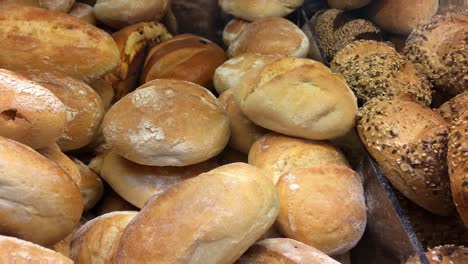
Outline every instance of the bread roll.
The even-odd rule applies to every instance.
[[[75,163],[66,155],[61,151],[58,145],[54,143],[52,145],[42,148],[38,149],[37,152],[56,164],[69,176],[79,188],[81,184],[81,176],[80,171]]]
[[[434,248],[430,249],[426,252],[426,256],[430,264],[463,264],[468,262],[468,249],[463,246],[446,245],[444,246],[438,246]],[[419,264],[421,263],[418,256],[413,256],[404,263],[407,264]]]
[[[309,59],[291,58],[281,58],[256,71],[250,71],[248,77],[244,76],[241,82],[234,92],[235,99],[243,113],[256,124],[279,133],[299,137],[319,140],[336,138],[345,134],[354,126],[357,109],[357,102],[353,93],[348,87],[342,77],[331,72],[329,68],[318,62]]]
[[[0,166],[2,187],[0,187],[0,196],[3,200],[0,204],[0,234],[6,234],[43,245],[52,245],[63,239],[70,233],[79,221],[83,208],[83,201],[78,188],[68,175],[56,164],[26,146],[0,136]]]
[[[223,31],[223,41],[226,46],[229,46],[234,39],[243,31],[250,22],[245,20],[239,19],[233,19],[227,23]]]
[[[138,1],[130,0],[97,0],[94,6],[94,13],[97,19],[110,27],[119,29],[139,22],[150,21],[159,21],[166,13],[168,6],[168,0],[142,0]]]
[[[314,247],[329,255],[335,255],[344,253],[354,247],[363,235],[366,224],[366,209],[362,184],[358,174],[345,166],[335,165],[324,165],[309,168],[295,169],[290,170],[279,178],[277,185],[280,201],[280,212],[277,223],[281,232],[288,237],[295,239]]]
[[[79,229],[74,236],[71,245],[71,257],[76,264],[101,263],[114,263],[115,253],[120,240],[121,236],[129,222],[137,215],[137,212],[131,211],[125,211],[121,212],[115,212],[102,215],[88,222]]]
[[[94,15],[93,8],[93,7],[87,4],[79,2],[75,2],[69,12],[69,15],[73,16],[84,21],[88,22],[89,24],[96,25],[96,19]]]
[[[219,4],[223,10],[225,12],[239,18],[251,21],[262,19],[268,17],[282,17],[292,13],[295,9],[303,4],[304,0],[219,0]]]
[[[143,84],[155,79],[173,79],[189,81],[208,88],[212,86],[213,76],[216,69],[218,67],[228,59],[223,50],[213,42],[198,36],[187,34],[179,35],[160,44],[151,49],[146,59],[143,71],[141,77],[141,83]]]
[[[468,80],[466,77],[468,73],[468,51],[466,48],[466,40],[465,38],[468,33],[468,16],[465,14],[456,14],[450,13],[443,16],[436,16],[431,21],[416,28],[408,38],[403,52],[415,65],[423,74],[427,76],[436,89],[450,96],[454,96],[466,90],[468,86]]]
[[[437,109],[437,112],[444,118],[446,122],[450,124],[451,123],[460,116],[460,114],[466,111],[468,111],[468,91],[466,91],[456,96],[442,105]]]
[[[36,69],[40,71],[51,71],[56,70],[76,78],[89,82],[112,70],[118,64],[119,52],[113,39],[105,32],[91,25],[86,22],[65,14],[27,6],[1,6],[0,11],[0,40],[3,44],[0,53],[0,64],[3,68],[11,70],[21,70]]]
[[[85,83],[81,81],[57,72],[42,72],[35,70],[18,72],[22,75],[37,83],[50,91],[63,102],[66,108],[67,116],[67,124],[64,133],[57,143],[63,151],[75,150],[83,147],[90,143],[97,130],[102,118],[104,114],[104,110],[101,98],[92,88]]]
[[[195,84],[183,81],[171,80],[154,80],[143,87],[127,95],[118,102],[107,112],[103,122],[103,132],[107,142],[112,146],[117,153],[132,161],[143,165],[162,166],[185,166],[205,161],[219,154],[226,145],[229,139],[229,120],[216,98],[207,90]],[[210,137],[206,136],[207,131],[211,132]]]
[[[73,264],[73,261],[59,253],[53,251],[44,247],[34,244],[30,242],[6,236],[0,236],[0,262],[3,263],[25,264],[34,263],[43,263],[66,264]]]
[[[298,241],[286,238],[273,238],[271,239],[267,239],[256,243],[235,263],[240,264],[281,264],[285,263],[292,264],[301,264],[305,263],[310,264],[340,264],[322,252],[312,247]]]
[[[409,97],[423,104],[428,105],[431,103],[431,86],[427,79],[418,72],[414,66],[387,44],[374,41],[357,41],[350,44],[337,53],[332,62],[331,67],[333,71],[342,74],[345,78],[348,84],[355,93],[360,103],[364,103],[369,100],[375,97]]]
[[[412,201],[433,213],[441,215],[449,215],[454,211],[450,195],[449,179],[446,166],[448,125],[441,116],[430,109],[412,101],[399,99],[388,99],[386,100],[372,100],[365,104],[361,111],[362,115],[358,123],[358,132],[363,143],[372,156],[376,159],[386,177],[401,192]]]
[[[337,9],[348,10],[360,8],[370,3],[372,1],[370,0],[327,0],[329,7]]]
[[[95,211],[98,216],[112,212],[119,211],[138,211],[139,208],[136,207],[129,203],[117,194],[111,189],[107,189],[104,195],[94,211]]]
[[[160,195],[164,191],[173,185],[184,180],[197,176],[202,173],[210,170],[216,167],[216,163],[212,161],[208,161],[186,167],[155,167],[136,164],[123,158],[112,151],[105,155],[101,171],[101,176],[112,188],[116,193],[129,202],[139,208],[143,208],[145,204],[151,197]]]
[[[116,254],[116,263],[141,263],[150,262],[157,259],[160,264],[181,262],[188,263],[216,263],[223,264],[232,263],[272,225],[278,213],[278,198],[274,185],[258,170],[251,166],[240,162],[220,167],[194,178],[182,182],[169,189],[162,194],[151,199],[125,230]]]
[[[80,186],[80,191],[83,197],[84,201],[84,210],[86,211],[92,209],[97,203],[101,198],[103,194],[103,185],[101,180],[98,175],[95,174],[91,169],[78,159],[74,158],[72,160],[76,165],[79,170],[81,179]]]
[[[251,52],[252,53],[280,55],[298,57],[306,57],[309,50],[309,40],[305,34],[293,23],[283,18],[271,17],[272,18],[267,18],[248,24],[245,28],[231,43],[228,49],[228,53],[229,57],[236,57],[242,54]]]
[[[0,69],[0,136],[6,137],[20,142],[36,149],[50,145],[61,137],[65,129],[67,121],[66,109],[63,103],[51,92],[38,84],[27,79],[22,76],[7,70]]]

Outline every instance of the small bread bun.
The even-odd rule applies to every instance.
[[[160,195],[164,191],[173,185],[184,180],[197,176],[202,173],[210,170],[216,167],[216,163],[212,161],[208,161],[185,167],[161,167],[147,166],[134,163],[125,159],[111,151],[105,155],[101,171],[101,176],[112,188],[116,193],[129,202],[139,208],[143,208],[145,204],[151,197]]]
[[[0,136],[9,138],[27,145],[35,149],[48,146],[52,144],[61,137],[65,129],[67,122],[67,117],[65,105],[51,92],[38,84],[27,79],[17,74],[7,70],[0,69]]]
[[[226,46],[229,46],[234,39],[243,31],[250,22],[245,20],[239,19],[233,19],[227,23],[223,31],[223,41]]]
[[[82,194],[84,202],[84,210],[87,211],[93,208],[101,198],[103,194],[103,185],[101,180],[98,175],[95,174],[91,169],[78,159],[74,158],[72,160],[76,165],[80,173],[81,180],[79,185],[81,194]]]
[[[151,199],[125,230],[115,257],[116,263],[141,263],[150,262],[157,259],[159,264],[176,263],[182,260],[187,263],[199,264],[208,263],[228,264],[233,263],[273,224],[278,214],[279,204],[277,193],[273,184],[255,167],[241,163],[235,163],[220,167],[175,185],[158,196]]]
[[[468,249],[463,246],[447,245],[442,246],[438,246],[434,248],[430,249],[426,252],[426,256],[430,264],[464,264],[468,262]],[[418,256],[413,256],[404,263],[406,264],[421,264]]]
[[[354,171],[344,166],[336,165],[323,165],[309,168],[293,169],[281,176],[277,184],[277,188],[280,199],[280,213],[277,221],[280,231],[285,235],[314,247],[330,256],[344,253],[354,247],[362,237],[366,224],[366,208],[363,187],[359,175]]]
[[[461,115],[462,112],[468,111],[468,91],[466,91],[454,97],[440,106],[437,110],[438,113],[444,118],[446,122],[450,124]]]
[[[364,103],[369,100],[375,97],[397,97],[406,96],[418,101],[422,104],[429,105],[431,102],[431,86],[425,77],[418,73],[415,67],[402,56],[394,49],[385,43],[373,41],[363,41],[354,42],[350,44],[337,53],[331,64],[332,70],[343,75],[351,88],[355,93],[360,103]]]
[[[280,135],[281,134],[270,133],[257,140],[252,146],[249,153],[249,164],[259,168],[276,184],[280,176],[292,169],[303,168],[325,165],[339,165],[348,166],[345,156],[335,147],[326,141],[315,141],[296,138]]]
[[[375,23],[381,28],[392,33],[406,35],[410,34],[413,29],[419,24],[426,22],[434,15],[435,15],[438,9],[439,1],[437,0],[413,0],[409,6],[407,0],[372,0],[365,10],[365,14]]]
[[[251,21],[257,20],[269,17],[282,17],[292,13],[295,9],[303,4],[304,0],[270,0],[266,1],[262,0],[219,0],[219,4],[223,11],[234,16],[235,17]]]
[[[383,172],[395,188],[411,200],[434,214],[447,215],[453,213],[453,205],[450,193],[449,179],[447,173],[447,145],[448,125],[440,115],[428,108],[413,101],[400,99],[374,100],[366,102],[361,111],[361,116],[357,127],[361,139],[366,148],[379,164]]]
[[[67,124],[63,136],[56,142],[63,151],[75,150],[85,146],[90,143],[95,134],[104,114],[104,110],[101,98],[90,86],[83,82],[58,72],[42,72],[35,70],[23,71],[19,73],[37,83],[50,91],[63,102],[66,108],[67,116]]]
[[[98,205],[97,205],[95,210],[94,210],[98,216],[112,212],[119,211],[138,211],[139,209],[128,202],[117,194],[112,189],[108,188],[105,193]]]
[[[360,8],[370,3],[372,1],[370,0],[329,0],[327,1],[330,8],[345,10],[349,10],[356,9]]]
[[[83,201],[78,188],[68,175],[56,164],[26,146],[9,139],[0,137],[0,172],[0,181],[4,187],[0,188],[0,196],[3,200],[0,204],[0,234],[7,234],[42,245],[53,245],[66,237],[78,223],[83,209]]]
[[[236,57],[242,54],[251,52],[254,53],[280,55],[296,57],[306,57],[309,51],[309,40],[302,30],[294,24],[286,19],[275,17],[270,17],[248,24],[245,28],[231,43],[228,49],[228,54],[231,58]]]
[[[219,98],[220,104],[226,112],[229,118],[230,124],[231,135],[230,140],[228,144],[233,148],[242,152],[243,153],[248,154],[251,146],[256,140],[266,134],[267,130],[257,125],[249,120],[242,112],[235,101],[232,90],[226,90]]]
[[[30,242],[11,237],[5,236],[0,235],[0,263],[12,263],[16,264],[39,263],[69,264],[73,264],[73,261],[59,253],[53,251],[44,247],[34,244]]]
[[[114,263],[115,253],[120,240],[121,236],[129,222],[136,216],[138,212],[130,211],[122,211],[105,214],[93,219],[78,229],[73,238],[71,246],[71,259],[77,264],[100,263]]]
[[[132,161],[143,165],[158,166],[185,166],[205,161],[219,154],[228,142],[230,133],[229,128],[229,120],[216,98],[207,90],[195,84],[183,81],[171,80],[154,80],[124,97],[109,109],[104,118],[103,125],[103,132],[107,142],[119,154]],[[206,132],[211,132],[208,138]]]
[[[339,264],[339,263],[320,251],[299,241],[287,238],[271,238],[258,242],[251,247],[249,249],[236,263],[241,264],[257,264],[261,263],[278,264],[284,263],[293,264]]]
[[[421,72],[427,76],[436,89],[452,97],[466,90],[468,86],[468,80],[466,77],[468,74],[468,50],[466,47],[466,36],[468,33],[468,16],[465,14],[459,14],[449,13],[445,15],[434,17],[431,21],[416,28],[408,38],[403,52],[415,65]]]
[[[93,7],[87,4],[78,2],[75,2],[71,8],[68,14],[84,21],[88,22],[89,24],[96,25],[96,19],[93,11]]]
[[[251,71],[243,77],[241,82],[234,92],[235,99],[243,113],[256,124],[279,133],[303,138],[320,140],[336,138],[345,134],[354,126],[357,113],[357,102],[356,98],[342,77],[331,72],[329,68],[314,60],[298,58],[280,58],[260,69]]]

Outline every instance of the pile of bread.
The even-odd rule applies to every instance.
[[[310,21],[311,31],[303,30],[284,17],[303,5],[303,0],[218,0],[224,13],[234,16],[222,33],[226,49],[205,38],[189,34],[176,35],[158,20],[172,21],[169,0],[108,0],[86,1],[60,0],[0,0],[0,233],[0,263],[340,263],[350,263],[350,251],[363,236],[367,221],[363,182],[365,177],[352,169],[363,153],[359,137],[394,186],[415,203],[434,214],[456,217],[452,197],[461,218],[468,226],[467,143],[468,96],[466,89],[468,72],[466,42],[468,18],[465,14],[448,14],[431,18],[437,10],[437,1],[417,1],[422,6],[406,6],[397,24],[389,22],[405,1],[327,1],[331,9],[316,14]],[[385,38],[383,29],[398,34],[410,34],[401,55]],[[309,58],[316,43],[323,49],[331,67]],[[452,247],[450,254],[439,253],[440,257],[456,261],[463,247]],[[348,9],[360,8],[372,21],[358,18]],[[434,110],[429,108],[434,97],[445,104]]]

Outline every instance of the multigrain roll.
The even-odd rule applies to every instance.
[[[235,0],[219,0],[219,4],[223,11],[236,17],[239,18],[251,21],[257,20],[269,17],[282,17],[287,15],[294,11],[298,7],[302,5],[304,1],[302,0]]]
[[[440,106],[437,110],[438,113],[444,118],[446,122],[450,124],[451,123],[460,116],[460,114],[466,111],[468,111],[468,91],[466,91],[454,97]]]
[[[320,251],[301,242],[292,239],[284,238],[273,238],[260,241],[253,245],[236,263],[239,264],[259,264],[261,263],[278,264],[286,263],[291,264],[301,264],[305,263],[310,264],[339,264],[339,263]]]
[[[249,153],[249,164],[250,164],[260,169],[276,184],[281,175],[293,169],[302,168],[306,168],[324,165],[339,165],[348,166],[345,156],[336,148],[327,141],[317,141],[295,138],[273,133],[270,133],[257,140],[252,146]]]
[[[193,263],[213,263],[226,264],[235,262],[275,221],[279,209],[278,198],[274,185],[257,169],[252,166],[240,162],[228,165],[222,166],[176,185],[149,201],[143,209],[128,226],[123,234],[115,257],[116,263],[141,263],[150,262],[157,259],[160,264],[180,262]]]
[[[56,164],[26,146],[9,139],[0,137],[0,172],[0,180],[5,187],[0,188],[0,196],[3,201],[0,205],[0,234],[6,234],[30,241],[42,245],[53,245],[66,237],[78,223],[83,209],[83,201],[78,188],[68,175]]]
[[[111,107],[104,118],[103,125],[103,132],[107,143],[119,154],[132,161],[143,165],[164,166],[185,166],[205,161],[219,154],[228,142],[230,133],[229,128],[229,120],[216,98],[207,90],[195,84],[183,81],[161,79],[150,82],[124,97]],[[207,131],[211,134],[207,137]]]
[[[418,26],[411,34],[408,38],[403,52],[415,65],[421,72],[427,76],[436,89],[452,97],[466,90],[468,86],[468,80],[466,77],[468,74],[468,50],[466,47],[466,37],[468,33],[468,16],[464,14],[449,13],[442,16],[435,16],[430,22]]]
[[[227,23],[223,31],[223,36],[222,34],[224,45],[229,46],[234,39],[243,31],[250,22],[245,20],[239,19],[233,19]]]
[[[346,10],[350,10],[360,8],[370,3],[372,1],[370,0],[327,0],[329,7],[337,9]]]
[[[248,52],[264,54],[273,54],[296,57],[306,57],[309,50],[309,40],[302,30],[294,24],[286,19],[275,17],[269,17],[249,24],[241,32],[231,43],[228,49],[228,55],[232,58]]]
[[[96,19],[93,11],[93,7],[87,4],[79,2],[75,2],[71,8],[68,14],[84,21],[88,22],[89,24],[96,25]]]
[[[318,62],[309,59],[295,58],[280,58],[260,69],[251,71],[243,77],[241,82],[234,92],[235,99],[243,113],[256,124],[279,133],[303,138],[319,140],[336,138],[345,134],[354,126],[357,113],[357,102],[356,98],[342,77],[331,72],[329,68]]]
[[[358,174],[345,166],[333,165],[324,165],[307,168],[290,170],[279,178],[277,185],[280,201],[280,212],[277,222],[280,231],[288,237],[297,240],[314,247],[328,255],[342,254],[355,246],[363,235],[366,224],[366,209],[362,183]]]
[[[67,124],[66,106],[50,91],[36,83],[29,80],[22,76],[7,70],[0,69],[0,136],[9,138],[27,145],[35,149],[48,146],[61,138]]]
[[[448,125],[440,115],[430,109],[410,100],[394,99],[379,100],[375,99],[366,103],[362,109],[360,119],[357,126],[360,137],[363,143],[372,156],[376,159],[386,177],[399,191],[411,200],[434,214],[447,215],[453,213],[453,205],[450,192],[449,179],[447,173],[447,145]]]
[[[91,169],[82,162],[75,158],[71,158],[76,165],[80,173],[81,180],[79,185],[81,194],[82,194],[84,202],[84,210],[87,211],[93,208],[101,198],[103,194],[103,185],[101,180],[98,175],[94,173]]]
[[[449,245],[445,245],[443,246],[438,246],[430,249],[426,252],[426,256],[430,264],[463,264],[468,262],[468,249],[463,246]],[[413,256],[404,263],[406,264],[420,264],[419,256]]]

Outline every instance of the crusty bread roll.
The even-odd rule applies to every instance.
[[[68,14],[84,21],[88,22],[89,24],[96,25],[96,19],[94,15],[93,8],[93,7],[87,4],[79,2],[75,2],[71,8]]]
[[[233,19],[227,23],[223,31],[223,36],[222,34],[224,45],[229,46],[234,39],[243,31],[250,22],[245,20],[239,19]]]
[[[232,263],[240,257],[273,223],[278,213],[279,208],[277,193],[273,184],[257,169],[252,166],[241,163],[235,163],[219,167],[211,171],[177,184],[160,195],[151,199],[125,230],[116,254],[115,263],[143,263],[158,260],[158,263],[212,263],[225,264]]]
[[[318,62],[309,59],[295,58],[280,58],[260,69],[250,71],[243,77],[241,82],[234,92],[235,99],[243,113],[256,124],[271,130],[287,135],[319,140],[336,138],[345,134],[354,126],[357,113],[357,102],[356,98],[342,77],[331,72],[329,68]]]
[[[50,91],[63,102],[66,108],[67,116],[67,124],[63,136],[56,142],[63,151],[75,150],[83,147],[90,143],[97,130],[102,118],[104,114],[104,110],[101,98],[92,88],[85,83],[81,81],[57,72],[41,72],[34,69],[29,71],[20,71],[19,73],[42,86]]]
[[[6,138],[0,137],[0,172],[0,180],[3,184],[0,188],[0,196],[3,200],[0,204],[0,234],[6,234],[43,245],[53,245],[66,237],[78,223],[83,209],[83,201],[78,188],[68,175],[56,164],[26,146]]]
[[[17,74],[7,70],[0,69],[0,136],[7,137],[27,145],[35,149],[50,145],[60,138],[65,130],[67,117],[65,105],[51,92],[38,84],[27,79]]]
[[[302,0],[219,0],[219,4],[223,10],[225,12],[239,18],[251,21],[257,20],[268,17],[282,17],[287,15],[294,11],[298,7],[302,5],[304,1]]]
[[[418,101],[422,104],[429,105],[431,102],[431,86],[427,79],[419,73],[413,65],[391,47],[385,43],[367,40],[353,42],[338,52],[331,63],[332,71],[342,74],[350,87],[355,93],[360,103],[364,103],[369,100],[375,97],[395,97],[406,96]]]
[[[231,43],[227,52],[230,57],[235,57],[248,52],[264,54],[274,54],[297,57],[306,57],[309,50],[309,40],[302,30],[294,24],[286,19],[275,17],[270,17],[248,24],[245,28]]]
[[[91,169],[78,159],[74,158],[72,160],[76,165],[80,173],[80,177],[81,179],[79,187],[80,187],[80,191],[83,197],[84,203],[84,210],[86,211],[92,209],[97,203],[101,198],[103,194],[103,185],[101,180],[98,175],[95,174]]]
[[[117,194],[111,189],[110,188],[106,190],[104,195],[99,203],[94,210],[98,216],[101,215],[117,211],[137,211],[140,209],[136,207],[129,203]]]
[[[441,116],[430,109],[413,101],[397,99],[378,100],[374,99],[366,103],[361,111],[362,116],[358,122],[358,132],[363,143],[372,156],[376,159],[386,177],[401,192],[412,201],[433,213],[443,215],[450,215],[453,211],[453,205],[450,193],[449,179],[447,173],[447,144],[448,126]]]
[[[166,13],[168,6],[168,0],[142,0],[138,1],[130,0],[97,0],[94,6],[94,13],[97,19],[108,26],[119,29],[139,22],[150,21],[159,21]]]
[[[51,145],[43,148],[37,149],[38,154],[39,153],[51,161],[57,164],[73,181],[79,188],[81,184],[81,176],[80,171],[77,166],[68,156],[64,154],[56,143]]]
[[[185,167],[159,167],[140,165],[127,160],[111,151],[104,156],[101,172],[101,176],[112,188],[116,193],[129,202],[139,208],[143,208],[146,202],[152,197],[161,193],[175,184],[184,180],[197,176],[202,173],[210,170],[216,167],[216,163],[212,161],[208,161]]]
[[[468,91],[466,91],[454,97],[440,106],[437,110],[438,113],[444,118],[446,122],[450,124],[451,123],[460,116],[460,114],[466,111],[468,111]]]
[[[370,0],[327,0],[329,7],[337,9],[346,10],[350,10],[360,8],[370,3],[372,1]]]
[[[290,264],[339,264],[339,263],[322,252],[301,242],[292,239],[284,238],[274,238],[268,239],[256,243],[235,263],[240,264],[281,264],[285,263]]]
[[[141,88],[127,95],[110,108],[104,118],[103,125],[103,132],[107,142],[117,153],[134,162],[145,165],[164,166],[185,166],[205,161],[219,154],[226,145],[229,139],[229,120],[216,98],[207,90],[195,84],[183,81],[160,79],[146,84]],[[206,137],[209,130],[210,136]]]
[[[11,237],[5,236],[0,236],[0,262],[7,264],[18,264],[41,263],[68,264],[73,264],[72,260],[66,257],[61,254],[40,246],[27,241]]]
[[[290,137],[274,133],[270,133],[257,140],[252,146],[249,153],[249,164],[259,168],[276,184],[280,176],[292,169],[303,168],[325,165],[339,165],[348,166],[346,158],[339,150],[329,143],[325,141],[315,141]]]
[[[468,249],[463,246],[449,245],[439,246],[430,249],[426,252],[426,256],[430,264],[463,264],[468,262]],[[419,256],[413,256],[404,263],[406,264],[421,264]]]
[[[0,6],[0,40],[3,44],[0,53],[0,64],[3,68],[13,70],[21,70],[36,69],[42,71],[49,71],[56,70],[76,78],[89,82],[109,72],[117,65],[119,58],[119,52],[113,39],[105,32],[83,21],[69,15],[38,8],[26,6],[7,6]]]
[[[115,253],[120,240],[121,236],[129,222],[137,215],[137,212],[131,211],[122,211],[105,214],[93,219],[78,229],[78,230],[74,235],[71,246],[71,259],[77,264],[100,263],[114,263]]]
[[[363,235],[366,224],[366,208],[362,183],[357,173],[347,167],[338,165],[325,165],[308,168],[296,169],[291,170],[280,177],[277,186],[280,199],[280,212],[277,223],[281,232],[288,237],[295,239],[314,247],[329,255],[342,254],[355,246]]]

